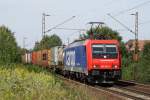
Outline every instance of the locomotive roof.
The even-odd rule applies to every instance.
[[[78,46],[85,45],[85,40],[77,40],[79,41],[75,41],[67,46],[66,47],[66,48],[70,47],[74,47]]]
[[[119,44],[118,40],[91,40],[91,43],[97,43],[110,44]]]
[[[88,42],[95,43],[102,43],[106,44],[104,43],[109,44],[117,44],[118,46],[119,42],[116,40],[92,40],[89,39],[85,40],[78,40],[72,43],[65,47],[67,48],[79,46],[83,46],[87,44]]]

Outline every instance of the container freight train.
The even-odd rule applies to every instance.
[[[60,72],[65,76],[67,76],[82,80],[85,80],[89,82],[90,83],[112,83],[115,81],[119,80],[121,77],[121,55],[119,46],[119,42],[116,40],[83,40],[81,41],[77,41],[72,43],[65,47],[63,46],[57,46],[50,49],[35,51],[30,53],[31,61],[25,61],[24,59],[28,60],[25,58],[22,60],[26,63],[28,63],[32,62],[32,64],[40,65],[41,66],[50,68]],[[25,57],[27,56],[22,56]]]

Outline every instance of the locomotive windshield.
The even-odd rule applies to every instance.
[[[92,54],[93,58],[99,59],[97,58],[111,59],[116,59],[118,54],[117,53],[117,46],[113,44],[96,44],[92,45]]]

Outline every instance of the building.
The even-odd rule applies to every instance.
[[[125,45],[126,45],[127,50],[130,52],[134,51],[135,47],[135,40],[130,40],[128,41],[127,41]],[[150,43],[150,40],[138,40],[138,47],[139,51],[142,51],[144,48],[145,43]]]

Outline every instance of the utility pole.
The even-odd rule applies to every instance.
[[[133,31],[125,25],[115,18],[109,14],[108,15],[113,19],[116,21],[125,28],[129,31],[135,35],[135,42],[134,55],[134,61],[136,61],[137,63],[138,59],[138,12],[134,13],[136,14],[130,14],[135,16],[135,31]],[[136,66],[134,66],[133,71],[133,75],[134,81],[136,78],[135,79],[136,74]]]
[[[23,38],[23,47],[25,50],[26,43],[26,39],[28,38],[24,37]]]
[[[67,39],[68,44],[69,46],[69,36]]]
[[[50,16],[50,15],[43,13],[42,16],[42,38],[45,37],[45,32],[46,34],[45,29],[45,18],[46,16]]]
[[[134,61],[138,61],[138,12],[134,13],[136,14],[130,14],[135,16],[135,31],[133,31],[121,22],[109,14],[107,15],[109,16],[117,22],[122,26],[135,35],[135,45],[134,50],[135,48],[134,52],[134,56],[132,57],[134,57]]]
[[[134,55],[133,58],[134,56],[134,61],[137,62],[138,62],[138,48],[139,50],[138,45],[138,12],[134,13],[136,14],[130,14],[135,16],[135,43],[134,41],[135,45],[134,43],[135,47],[134,51]],[[134,74],[133,72],[134,77],[133,75],[134,80],[136,80],[136,64],[133,69]]]
[[[130,14],[135,16],[135,46],[134,55],[134,59],[137,63],[138,59],[138,48],[139,50],[138,43],[138,12],[134,13],[136,14]]]
[[[136,39],[136,47],[135,54],[137,55],[136,59],[137,57],[136,61],[138,61],[138,48],[139,50],[138,43],[138,12],[136,12],[136,22],[135,27]]]

